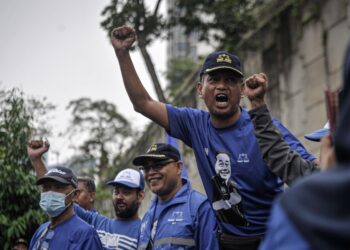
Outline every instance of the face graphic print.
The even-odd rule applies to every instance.
[[[214,184],[213,203],[213,207],[217,215],[219,220],[223,222],[239,226],[245,226],[249,224],[245,218],[242,206],[242,200],[241,196],[238,191],[237,184],[231,177],[231,164],[230,155],[225,152],[217,152],[215,162],[215,169],[216,175],[212,176],[213,186]]]

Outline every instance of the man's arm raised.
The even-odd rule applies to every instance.
[[[248,98],[251,104],[252,109],[249,112],[252,122],[254,126],[255,132],[262,156],[272,172],[281,178],[286,184],[290,185],[294,180],[311,172],[317,170],[316,164],[310,161],[305,160],[297,153],[291,150],[289,145],[284,141],[278,129],[273,123],[269,112],[265,103],[264,98],[268,85],[268,80],[265,74],[261,73],[252,76],[245,80],[245,94]]]
[[[142,84],[138,76],[130,56],[129,50],[132,45],[136,39],[136,35],[135,30],[130,27],[126,26],[121,26],[113,30],[111,34],[111,41],[115,51],[120,67],[124,83],[125,88],[132,103],[135,111],[140,113],[152,120],[161,126],[167,129],[169,125],[168,120],[166,105],[162,103],[151,98],[147,91]]]
[[[42,159],[42,155],[49,150],[49,146],[50,146],[48,142],[40,140],[32,140],[27,143],[27,150],[28,156],[31,161],[36,173],[37,178],[40,178],[44,176],[47,171],[47,170],[44,163]]]

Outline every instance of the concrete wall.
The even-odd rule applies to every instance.
[[[324,90],[327,82],[334,91],[341,85],[343,57],[350,38],[350,0],[322,1],[303,1],[302,7],[298,8],[293,5],[294,1],[284,1],[284,6],[276,12],[276,7],[281,1],[270,1],[269,5],[264,7],[263,13],[277,13],[264,20],[264,24],[252,35],[246,39],[242,44],[240,53],[244,60],[245,71],[247,75],[253,73],[263,71],[267,73],[274,88],[273,94],[269,93],[268,101],[272,112],[277,117],[306,145],[309,150],[318,155],[318,144],[304,140],[303,135],[316,129],[323,127],[327,120],[324,98]],[[254,50],[244,50],[244,43],[256,42]]]

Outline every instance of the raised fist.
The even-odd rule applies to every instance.
[[[134,29],[130,27],[126,26],[120,26],[122,27],[115,28],[111,33],[111,41],[113,46],[116,51],[121,51],[130,49],[130,48],[135,41],[136,39],[136,33]]]
[[[48,141],[46,140],[32,140],[27,143],[27,152],[29,157],[31,161],[40,160],[43,154],[49,150],[50,145]]]
[[[268,87],[268,80],[266,74],[262,73],[258,73],[260,74],[255,74],[251,76],[244,81],[245,89],[244,88],[244,93],[252,104],[254,107],[254,103],[258,102],[260,104],[264,104],[264,98],[266,91]]]

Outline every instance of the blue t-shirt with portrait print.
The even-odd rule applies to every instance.
[[[101,242],[94,228],[82,220],[78,216],[74,215],[62,223],[58,225],[52,229],[48,229],[50,222],[47,222],[41,225],[36,231],[32,238],[30,243],[29,250],[43,249],[58,250],[83,250],[88,249],[95,250],[99,250],[103,249]]]
[[[116,249],[127,250],[137,249],[137,242],[141,221],[140,219],[130,220],[114,219],[106,217],[100,214],[88,211],[82,208],[78,205],[74,203],[74,209],[77,215],[82,219],[91,225],[96,229],[97,233],[101,240],[102,244],[104,250],[112,250]]]
[[[264,234],[272,203],[275,197],[283,191],[283,183],[279,177],[272,173],[262,158],[255,134],[254,128],[248,113],[245,109],[241,109],[241,115],[238,121],[229,127],[217,129],[211,123],[209,112],[191,108],[178,108],[167,104],[167,109],[169,121],[169,134],[174,137],[180,139],[194,151],[198,168],[205,190],[215,212],[219,226],[223,232],[241,236],[258,236]],[[274,124],[279,128],[283,137],[293,150],[297,151],[304,159],[315,160],[314,156],[310,155],[298,140],[277,120],[273,119]],[[218,152],[223,153],[229,156],[229,163],[230,177],[215,171],[215,165],[221,166],[216,161]]]

